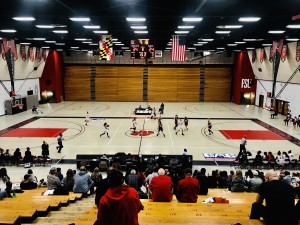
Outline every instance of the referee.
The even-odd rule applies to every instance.
[[[245,147],[247,143],[246,135],[243,135],[245,136],[241,139],[240,147],[240,151],[241,153],[244,149],[246,152],[246,147]]]

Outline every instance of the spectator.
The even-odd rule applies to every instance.
[[[199,194],[202,195],[207,195],[208,191],[208,179],[206,175],[206,170],[205,168],[201,168],[200,173],[196,176],[198,177],[196,177],[200,185],[200,187]]]
[[[130,172],[130,173],[126,178],[126,184],[138,191],[139,190],[141,189],[142,181],[141,181],[139,176],[136,175],[136,170],[132,169]]]
[[[69,191],[73,191],[74,183],[74,174],[72,169],[68,169],[66,175],[67,176],[63,178],[62,182],[64,186],[65,190]]]
[[[62,186],[60,179],[56,176],[57,170],[55,167],[52,167],[49,172],[49,173],[47,177],[47,184],[48,190],[54,190],[52,189],[56,190],[60,189]]]
[[[13,155],[13,159],[15,164],[18,163],[19,159],[23,158],[22,157],[22,155],[20,149],[21,148],[16,148],[16,149]]]
[[[57,171],[56,175],[59,179],[61,182],[63,179],[63,174],[61,172],[61,168],[57,168]]]
[[[260,219],[261,216],[267,225],[277,225],[281,224],[296,225],[298,224],[295,207],[295,197],[293,187],[279,180],[278,174],[274,170],[269,170],[266,174],[266,178],[267,182],[263,183],[260,187],[257,195],[256,200],[252,205],[250,219]],[[262,204],[265,199],[266,203],[264,207]]]
[[[105,195],[101,199],[98,208],[98,213],[97,217],[99,225],[138,225],[138,214],[143,208],[136,190],[126,185],[123,185],[124,180],[123,175],[119,170],[113,169],[108,176],[108,180],[111,187],[107,191]]]
[[[250,178],[249,182],[248,180],[248,190],[251,192],[255,192],[257,193],[259,189],[260,186],[263,182],[261,178],[259,178],[259,174],[258,171],[253,171],[252,174],[253,174],[253,178]]]
[[[28,169],[27,173],[29,176],[29,181],[32,181],[37,183],[38,180],[36,176],[34,175],[32,170],[30,169]]]
[[[87,194],[87,193],[89,190],[91,195],[94,194],[94,183],[91,179],[90,175],[87,172],[85,167],[83,166],[80,167],[80,172],[76,174],[75,173],[74,180],[75,180],[74,183],[73,191],[76,193],[82,193]]]
[[[33,161],[33,157],[29,147],[28,146],[25,152],[24,161],[26,163],[32,162]]]
[[[241,170],[237,170],[236,173],[237,174],[233,177],[231,189],[232,192],[244,192],[245,190],[245,182],[243,178],[242,172]]]
[[[155,202],[169,202],[172,200],[173,196],[172,192],[173,184],[173,183],[170,177],[169,176],[165,176],[165,170],[161,168],[158,171],[158,176],[154,177],[151,182],[149,188],[151,190],[152,194],[152,200]]]
[[[0,199],[1,199],[5,197],[12,197],[11,195],[12,183],[10,182],[10,178],[7,174],[7,172],[6,168],[1,168],[0,171]]]
[[[151,169],[149,172],[151,173],[146,177],[145,181],[148,186],[150,185],[153,178],[157,176],[158,176],[158,168],[156,167],[154,167],[152,172]]]
[[[197,179],[192,177],[192,170],[188,168],[188,169],[185,170],[185,178],[179,181],[177,186],[176,197],[178,201],[183,202],[188,202],[193,203],[197,202],[198,196],[200,189],[199,183]]]
[[[91,178],[94,183],[94,186],[98,186],[99,183],[102,179],[102,173],[101,175],[100,171],[98,167],[95,167],[93,173],[91,174]]]
[[[96,187],[95,201],[95,205],[99,206],[97,205],[99,204],[101,197],[102,199],[102,195],[103,197],[110,186],[109,182],[108,181],[108,176],[111,171],[113,171],[113,167],[109,167],[107,171],[107,177],[101,180],[97,186]]]
[[[25,176],[24,174],[24,179],[21,183],[20,186],[22,191],[23,190],[27,190],[36,189],[37,187],[37,183],[30,180],[30,175],[26,174]]]
[[[186,150],[188,149],[184,149],[183,154],[184,155],[190,155],[188,151]]]

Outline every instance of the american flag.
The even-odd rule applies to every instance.
[[[184,36],[174,35],[172,37],[172,45],[171,60],[174,61],[185,61],[186,59],[186,51],[185,53],[186,47],[186,40]]]

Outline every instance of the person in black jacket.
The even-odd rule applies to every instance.
[[[200,173],[199,172],[197,176],[196,174],[196,179],[199,181],[200,187],[199,195],[207,195],[208,191],[208,179],[206,175],[206,170],[205,168],[201,168]]]
[[[106,178],[105,178],[100,181],[99,182],[97,186],[96,185],[95,198],[95,205],[97,205],[97,207],[99,203],[102,196],[104,196],[107,190],[108,190],[110,186],[107,176]],[[109,167],[107,171],[107,175],[108,177],[108,175],[113,169],[113,167]]]
[[[31,175],[27,174],[25,176],[24,174],[24,179],[21,183],[20,186],[22,191],[23,190],[27,190],[36,189],[37,187],[37,183],[29,180],[30,176]]]

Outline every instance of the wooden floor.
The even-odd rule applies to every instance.
[[[207,102],[183,103],[165,103],[165,112],[162,116],[162,120],[166,137],[156,136],[157,130],[157,121],[144,116],[137,116],[137,130],[151,131],[145,136],[132,135],[131,124],[134,109],[140,105],[145,108],[148,103],[142,102],[73,102],[69,101],[55,104],[45,104],[40,106],[44,114],[32,114],[31,110],[15,115],[0,116],[0,130],[23,128],[60,128],[65,129],[62,153],[57,153],[56,146],[56,137],[0,137],[0,147],[4,149],[10,149],[11,153],[19,146],[24,156],[26,147],[30,147],[33,155],[40,155],[43,139],[50,144],[50,156],[54,159],[75,159],[77,154],[113,154],[121,152],[144,155],[149,154],[182,154],[184,147],[193,155],[193,159],[204,162],[209,160],[204,157],[204,153],[228,153],[237,154],[239,150],[240,139],[227,139],[219,130],[240,130],[242,135],[244,130],[265,131],[269,129],[262,126],[253,120],[260,120],[298,141],[300,130],[294,129],[291,124],[285,127],[282,114],[275,119],[270,119],[270,114],[268,110],[251,105],[238,105],[231,103],[211,103]],[[291,150],[297,158],[300,153],[300,147],[288,140],[271,140],[263,139],[248,140],[247,149],[255,155],[258,150],[273,152]],[[173,119],[176,113],[181,118],[187,116],[189,120],[188,131],[184,131],[185,135],[175,134]],[[17,182],[21,180],[26,169],[8,167],[9,175]],[[110,124],[110,138],[103,135],[100,139],[99,134],[103,132],[103,122]],[[40,168],[32,168],[39,178],[44,178],[49,169]],[[207,121],[210,117],[213,127],[214,135],[208,135]],[[85,127],[84,119],[88,110],[91,120]],[[63,165],[56,165],[63,168],[63,174],[69,168],[75,169],[75,165],[68,165],[65,169]],[[157,102],[148,104],[158,110],[161,103]],[[200,170],[201,165],[193,167]],[[23,123],[35,117],[35,120]]]

